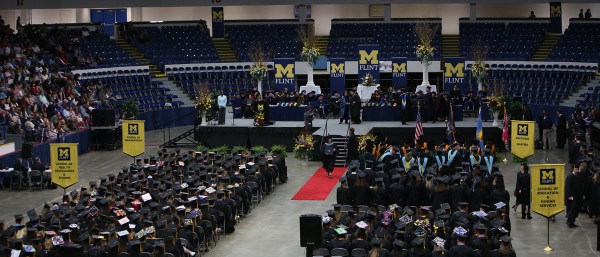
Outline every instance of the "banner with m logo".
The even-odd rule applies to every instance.
[[[444,82],[443,85],[444,91],[452,91],[455,84],[457,84],[463,94],[470,90],[467,86],[466,79],[465,62],[466,58],[462,57],[453,57],[451,58],[443,58],[443,67],[442,65]]]
[[[222,7],[212,7],[212,37],[215,38],[224,38],[224,8]]]
[[[291,92],[295,91],[296,86],[295,73],[295,58],[274,58],[274,76],[275,82],[274,84],[276,89],[282,91],[286,88]]]
[[[380,49],[379,45],[373,44],[358,44],[358,52],[359,56],[358,63],[358,85],[362,84],[363,80],[367,73],[371,74],[375,80],[375,84],[380,84],[379,63],[379,53]]]
[[[334,91],[338,91],[341,95],[345,87],[345,75],[346,71],[345,62],[345,58],[332,58],[329,60],[330,80],[330,94],[333,94]]]
[[[407,87],[407,58],[405,57],[393,57],[392,60],[392,84],[394,89],[398,89],[402,88]]]

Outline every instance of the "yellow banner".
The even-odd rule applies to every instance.
[[[547,218],[551,217],[563,211],[564,209],[564,198],[565,164],[535,164],[530,166],[531,176],[531,210]]]
[[[144,153],[145,151],[145,137],[144,120],[124,120],[122,124],[122,137],[123,153],[135,157]]]
[[[532,121],[525,121],[513,120],[511,124],[511,153],[516,156],[522,159],[526,158],[533,155],[535,150],[535,131],[534,133],[535,123]]]
[[[78,143],[54,143],[50,145],[51,171],[51,178],[52,182],[61,187],[66,188],[77,183],[78,181]]]

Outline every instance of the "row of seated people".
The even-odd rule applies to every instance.
[[[1,256],[22,250],[23,256],[35,252],[36,256],[66,256],[65,252],[70,252],[75,256],[170,256],[174,257],[193,256],[214,247],[221,236],[235,232],[237,223],[258,204],[262,198],[274,192],[277,184],[286,182],[287,178],[285,159],[278,152],[268,156],[264,152],[244,153],[233,151],[222,154],[190,151],[186,153],[179,150],[169,152],[162,148],[155,156],[139,159],[121,171],[93,181],[63,196],[61,201],[45,204],[40,213],[33,209],[26,213],[27,221],[24,214],[15,214],[15,225],[0,226]]]
[[[350,90],[346,90],[340,94],[340,92],[335,91],[330,95],[326,93],[319,95],[314,92],[292,92],[287,90],[264,92],[262,96],[255,89],[240,93],[236,92],[230,102],[232,106],[235,118],[254,118],[255,108],[254,102],[260,100],[266,101],[269,105],[278,106],[311,106],[317,116],[321,118],[333,117],[338,118],[345,102],[350,102]],[[475,94],[471,91],[464,94],[457,88],[450,92],[444,92],[438,95],[432,92],[430,102],[431,108],[426,110],[424,106],[422,112],[425,120],[446,120],[450,104],[462,106],[465,113],[473,115],[485,99],[487,93],[482,91]],[[403,105],[401,100],[404,95],[408,96],[408,109],[417,108],[417,101],[423,101],[423,95],[421,95],[401,89],[395,90],[390,87],[381,91],[377,90],[372,95],[366,106],[391,106],[400,108]]]

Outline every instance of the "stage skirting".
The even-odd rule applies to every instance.
[[[145,112],[138,114],[137,118],[140,120],[145,120],[145,130],[147,131],[151,130],[190,125],[194,125],[195,113],[195,107],[182,107],[180,108],[176,108],[159,110],[155,111]]]
[[[363,107],[362,118],[363,121],[400,121],[401,116],[400,113],[400,107],[386,106],[367,106]],[[454,110],[454,117],[455,121],[463,121],[463,110],[462,106],[455,106],[453,110]],[[409,121],[415,121],[416,119],[417,112],[415,108],[412,108],[411,111],[412,112]],[[420,114],[424,115],[423,113]]]
[[[201,126],[197,128],[195,135],[195,139],[204,146],[212,148],[224,145],[233,146],[240,145],[245,146],[250,148],[259,145],[269,148],[275,145],[282,145],[286,146],[287,151],[292,151],[294,144],[294,138],[305,128],[301,127],[205,127]],[[320,128],[313,128],[311,132],[312,133]]]
[[[396,145],[402,145],[405,141],[412,145],[414,141],[414,136],[415,130],[414,126],[408,126],[396,128],[385,127],[387,128],[375,127],[372,130],[373,134],[377,136],[377,138],[387,138],[389,143]],[[443,139],[447,138],[447,129],[444,127],[436,127],[432,128],[424,127],[424,136],[429,140],[429,144],[440,145]],[[484,127],[483,129],[484,139],[492,141],[496,145],[496,149],[504,149],[504,144],[501,138],[502,130],[501,128],[493,127]],[[469,146],[475,138],[476,129],[474,125],[473,127],[459,127],[455,128],[455,136],[459,142],[463,142]]]
[[[91,129],[87,129],[82,131],[70,134],[64,137],[59,139],[41,143],[35,145],[32,150],[32,157],[40,157],[42,163],[50,163],[50,158],[49,154],[50,152],[50,143],[78,143],[78,147],[79,155],[89,152],[90,147],[91,143]],[[0,162],[8,167],[14,167],[15,164],[18,158],[21,158],[21,150],[19,150],[14,152],[0,156]]]

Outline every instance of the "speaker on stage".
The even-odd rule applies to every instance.
[[[301,247],[306,247],[310,246],[315,247],[320,247],[322,242],[322,233],[321,235],[322,227],[322,219],[321,215],[311,214],[300,215],[300,239]]]
[[[92,110],[92,126],[97,127],[115,126],[115,117],[114,110],[112,109],[96,109]]]
[[[83,247],[81,245],[77,244],[68,244],[64,245],[61,245],[59,249],[59,256],[67,256],[80,257],[84,257]]]
[[[32,158],[32,154],[33,146],[36,144],[33,142],[24,142],[22,143],[21,154],[21,158],[25,159],[30,158]]]

